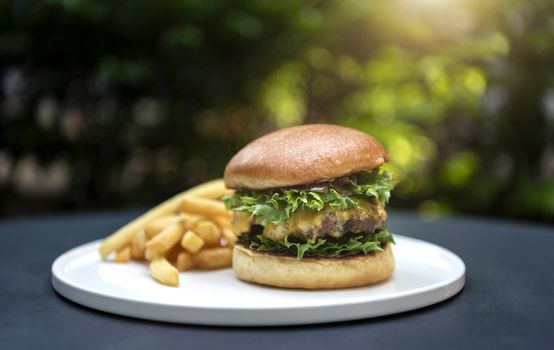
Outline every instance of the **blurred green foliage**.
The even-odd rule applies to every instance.
[[[274,129],[302,123],[329,122],[351,126],[374,135],[388,148],[392,160],[388,167],[400,181],[391,203],[395,206],[417,208],[429,219],[446,213],[461,212],[549,221],[554,217],[554,2],[545,0],[478,0],[312,1],[289,0],[199,1],[163,1],[21,0],[0,2],[0,71],[2,99],[0,113],[0,215],[7,215],[87,208],[111,208],[126,205],[149,205],[202,180],[220,176],[229,157],[249,140]]]

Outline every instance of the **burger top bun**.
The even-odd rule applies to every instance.
[[[251,142],[238,152],[227,165],[224,175],[225,184],[228,188],[237,189],[251,189],[256,190],[316,183],[379,167],[388,160],[388,156],[383,146],[371,136],[360,131],[336,125],[324,124],[311,124],[282,129],[263,136]]]

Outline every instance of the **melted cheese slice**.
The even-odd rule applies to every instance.
[[[338,238],[347,233],[342,230],[342,226],[350,219],[365,220],[371,220],[380,217],[386,219],[386,213],[380,204],[371,202],[364,200],[359,200],[360,207],[343,210],[338,210],[325,206],[321,211],[309,210],[301,210],[292,214],[290,218],[281,225],[269,224],[264,228],[263,233],[267,238],[278,241],[283,239],[288,236],[295,236],[307,241],[316,241],[318,233],[325,232],[326,235]],[[326,228],[322,228],[323,222],[328,217],[334,222]],[[327,229],[333,229],[328,232]]]

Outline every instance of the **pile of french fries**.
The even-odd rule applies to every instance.
[[[103,259],[108,259],[113,256],[113,261],[121,263],[133,260],[148,262],[151,276],[161,284],[175,287],[179,286],[179,272],[194,269],[216,269],[232,266],[232,250],[237,238],[231,229],[230,213],[219,199],[232,191],[225,188],[222,180],[218,179],[197,186],[179,194],[158,205],[109,236],[100,244],[100,254]]]

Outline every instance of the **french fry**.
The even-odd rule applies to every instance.
[[[224,184],[223,180],[215,180],[205,184],[197,186],[189,192],[189,195],[196,197],[210,199],[217,199],[222,197],[225,195],[233,193],[234,191],[226,188]]]
[[[144,253],[146,241],[146,237],[144,231],[145,230],[139,230],[135,236],[131,241],[130,245],[131,249],[131,256],[133,259],[142,260],[144,257]]]
[[[220,268],[229,267],[232,265],[232,253],[231,249],[223,247],[218,247],[216,248],[211,248],[203,250],[197,253],[192,255],[192,259],[195,267],[202,269],[216,269]]]
[[[181,252],[177,255],[176,264],[176,268],[180,271],[184,271],[192,269],[194,265],[193,263],[192,256],[190,253],[186,252]]]
[[[162,284],[169,286],[175,287],[179,286],[179,281],[178,270],[173,266],[164,258],[160,257],[161,258],[156,258],[150,262],[149,269],[152,276],[155,280]]]
[[[137,260],[142,260],[144,257],[144,251],[139,249],[139,248],[136,242],[135,243],[135,238],[133,238],[130,244],[130,255],[132,259]]]
[[[185,213],[181,213],[179,214],[181,226],[184,228],[182,229],[188,230],[194,227],[199,221],[203,220],[203,217],[198,215],[191,214]]]
[[[144,255],[145,259],[149,261],[153,261],[154,259],[163,257],[163,255],[158,254],[150,250],[145,250]]]
[[[175,261],[178,254],[183,249],[177,244],[176,244],[168,250],[160,252],[153,250],[146,249],[144,253],[144,258],[145,256],[146,260],[151,261],[157,258],[159,258],[163,257],[170,262],[174,262]]]
[[[174,223],[179,221],[182,217],[175,215],[166,215],[168,216],[163,216],[150,222],[145,225],[144,230],[147,238],[150,239],[154,237],[163,231],[167,227]]]
[[[192,253],[195,253],[199,251],[204,245],[204,241],[194,232],[189,230],[183,235],[180,245],[188,251]]]
[[[179,210],[185,212],[193,214],[197,214],[211,217],[220,215],[225,216],[229,215],[223,203],[219,201],[211,199],[197,198],[188,196],[181,199],[179,206]]]
[[[182,233],[182,228],[178,223],[174,223],[164,229],[161,233],[157,235],[146,243],[146,250],[151,257],[156,256],[160,256],[174,246],[180,240]]]
[[[130,261],[131,256],[130,251],[131,253],[131,249],[130,246],[127,246],[118,251],[113,261],[119,263],[121,263]]]
[[[247,232],[250,230],[252,220],[249,214],[241,212],[234,212],[234,214],[232,220],[232,228],[235,233],[238,234],[242,233]]]
[[[221,235],[217,226],[213,222],[209,221],[201,221],[197,223],[195,231],[199,237],[203,240],[205,244],[210,245],[215,245],[219,243],[220,237]]]
[[[179,253],[183,252],[183,248],[179,245],[181,244],[175,244],[173,247],[166,252],[165,252],[163,256],[173,265],[176,266],[176,261]]]
[[[214,192],[213,188],[224,187],[223,180],[217,179],[200,185],[178,194],[167,200],[161,203],[136,219],[123,226],[114,233],[105,239],[101,244],[99,250],[100,254],[103,259],[107,258],[110,254],[123,248],[136,234],[145,224],[165,215],[169,215],[175,211],[183,199],[188,196],[202,196],[202,194],[210,194]]]
[[[149,267],[152,277],[161,284],[175,287],[179,285],[179,271],[186,271],[194,268],[207,269],[214,269],[232,266],[232,247],[238,239],[231,229],[232,224],[231,218],[233,213],[227,210],[222,202],[217,199],[234,191],[225,188],[223,181],[219,179],[205,183],[178,194],[148,211],[141,216],[122,227],[103,241],[99,250],[103,260],[115,252],[114,262],[126,262],[132,259],[141,260],[145,258],[150,261]]]
[[[224,228],[228,228],[232,227],[231,219],[230,219],[226,216],[213,216],[215,217],[211,218],[218,226],[222,231]]]
[[[227,246],[232,247],[236,244],[237,238],[237,237],[233,232],[232,230],[228,228],[224,228],[222,231],[222,235],[223,237],[227,242]]]

